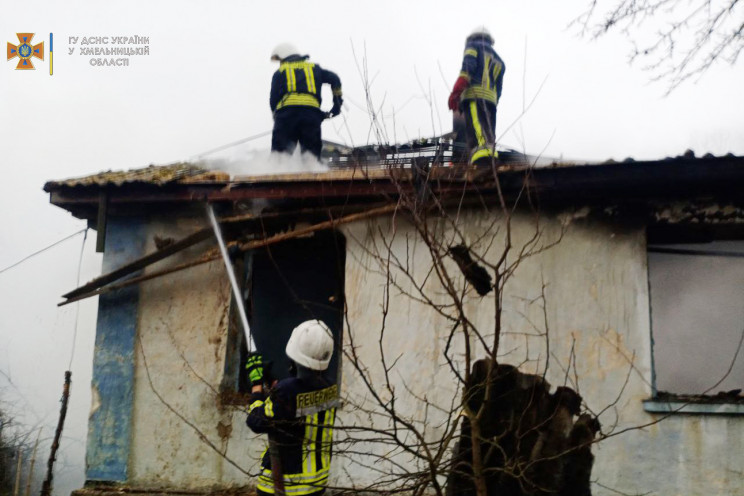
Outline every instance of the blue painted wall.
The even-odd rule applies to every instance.
[[[127,470],[132,428],[131,424],[133,403],[135,345],[139,292],[138,285],[100,296],[93,366],[92,386],[97,391],[100,404],[89,419],[86,459],[86,479],[90,481],[107,481],[122,482],[127,480]],[[102,272],[106,273],[143,255],[146,238],[145,220],[140,218],[113,218],[108,218]]]

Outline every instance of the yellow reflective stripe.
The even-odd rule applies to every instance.
[[[330,466],[330,462],[332,453],[332,448],[334,427],[335,419],[336,407],[331,410],[331,417],[329,421],[328,428],[328,432],[327,436],[328,442],[326,448],[327,458],[327,462],[328,460],[327,466]]]
[[[257,400],[250,404],[248,412],[249,414],[256,408],[258,408],[264,405],[264,402],[260,400]]]
[[[464,52],[464,56],[469,56],[477,57],[477,50],[472,48],[466,48]]]
[[[317,93],[313,70],[312,69],[312,65],[308,64],[304,68],[305,75],[308,92],[313,94]]]
[[[296,91],[296,83],[294,71],[295,67],[294,63],[284,63],[280,65],[280,70],[284,71],[286,76],[287,82],[287,91],[292,92]]]
[[[284,480],[289,484],[294,484],[301,483],[308,484],[313,483],[328,477],[329,475],[329,468],[324,468],[315,473],[305,473],[283,474]],[[273,481],[271,470],[263,468],[262,473],[259,478],[263,477],[267,481]]]
[[[309,439],[309,433],[310,427],[306,417],[305,422],[305,430],[302,443],[302,462],[303,472],[309,472],[309,453],[307,447]]]
[[[319,427],[318,422],[318,412],[312,415],[305,418],[310,418],[311,428],[309,432],[310,436],[308,441],[309,441],[308,449],[309,457],[309,469],[305,471],[309,473],[314,473],[318,471],[316,456],[316,452],[317,446],[315,440],[317,435],[317,431]]]
[[[267,492],[273,492],[273,482],[272,471],[265,469],[263,469],[262,474],[259,475],[257,483],[257,487]]]
[[[287,91],[292,91],[292,71],[289,64],[287,63],[282,63],[280,66],[279,70],[284,72],[285,74],[286,79]]]
[[[328,469],[315,474],[304,475],[302,474],[284,474],[283,479],[286,493],[298,495],[313,493],[318,491],[327,485],[329,474]],[[273,483],[273,478],[271,470],[263,469],[262,474],[258,475],[257,488],[265,492],[273,494],[274,490]]]
[[[303,70],[305,74],[305,79],[308,93],[316,94],[318,92],[313,70],[315,64],[302,61],[300,62],[285,62],[280,65],[280,70],[285,72],[287,80],[287,91],[290,93],[299,91],[298,90],[295,70]]]
[[[273,407],[273,403],[270,398],[265,401],[260,400],[254,401],[249,407],[248,413],[250,414],[253,410],[257,408],[264,407],[264,413],[266,417],[274,417]]]
[[[471,79],[471,78],[469,74],[465,71],[461,71],[459,75],[459,77],[464,77],[469,83]]]
[[[277,110],[287,106],[308,106],[316,108],[321,107],[317,99],[314,95],[303,93],[291,93],[286,95],[279,103],[276,108]]]
[[[310,79],[312,83],[313,89],[313,93],[317,92],[316,84],[314,76],[314,71],[313,71],[315,64],[311,63],[305,63],[305,67],[306,67],[310,74]]]
[[[322,436],[322,467],[326,468],[330,466],[332,442],[334,418],[335,416],[335,407],[325,412],[324,430]]]
[[[318,492],[325,487],[327,480],[322,483],[318,483],[317,485],[307,485],[285,486],[285,494],[299,496],[313,494]],[[265,493],[274,494],[273,484],[271,486],[260,483],[256,485],[258,489]]]
[[[472,155],[470,159],[470,163],[472,164],[476,161],[482,158],[498,158],[498,152],[489,147],[484,147],[482,148],[478,148]]]
[[[289,495],[300,496],[313,494],[318,492],[325,487],[327,480],[322,483],[319,483],[315,485],[307,485],[285,486],[285,494]],[[264,492],[274,495],[273,486],[267,486],[259,484],[257,488]]]
[[[303,496],[312,494],[316,493],[326,485],[324,483],[323,485],[313,486],[297,486],[290,488],[285,488],[285,494],[289,495],[298,496]]]
[[[499,63],[495,64],[494,65],[493,78],[494,82],[496,82],[503,68],[503,64]],[[498,102],[498,100],[499,96],[501,96],[496,93],[496,98]],[[497,88],[494,88],[494,91],[497,92]]]
[[[284,62],[280,65],[280,69],[284,68],[284,67],[292,69],[292,70],[303,69],[307,67],[313,68],[315,64],[303,61],[296,61],[294,62]]]
[[[485,145],[485,139],[483,135],[482,128],[478,118],[477,105],[475,101],[470,101],[470,112],[474,130],[475,131],[476,139],[478,146],[482,146]]]
[[[304,67],[303,70],[305,76],[305,80],[308,93],[314,93],[314,91],[312,88],[310,78],[310,72],[307,67]]]
[[[472,99],[483,99],[495,103],[497,102],[497,96],[494,90],[484,88],[480,86],[470,86],[464,90],[462,95],[461,100]]]
[[[335,96],[342,96],[342,89],[341,87],[337,87],[339,88],[332,89],[332,94]]]
[[[259,476],[257,484],[257,489],[267,493],[272,494],[274,493],[273,483],[274,482],[270,483],[263,481],[261,476]]]
[[[329,419],[332,414],[332,409],[326,411],[323,424],[323,428],[321,436],[321,444],[320,448],[321,460],[321,468],[326,468],[329,464],[327,459],[327,455],[329,446],[328,438],[328,434],[330,430],[328,424]]]
[[[490,79],[490,74],[489,67],[491,63],[491,56],[486,56],[484,60],[483,70],[481,82],[481,85],[483,88],[490,89],[491,84]]]
[[[305,419],[305,433],[304,433],[302,450],[303,456],[303,472],[307,473],[311,472],[310,464],[310,460],[312,456],[309,446],[311,439],[312,426],[310,422],[310,416],[306,416]]]

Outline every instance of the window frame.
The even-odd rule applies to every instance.
[[[245,334],[242,327],[233,295],[231,292],[228,308],[227,341],[223,377],[220,386],[220,396],[222,404],[226,405],[245,406],[250,398],[249,386],[245,383],[244,364],[247,351]],[[338,327],[334,336],[335,346],[334,355],[336,370],[333,380],[340,388],[342,379],[342,360],[343,330],[345,319],[345,280],[347,248],[347,239],[341,231],[332,229],[318,232],[309,237],[302,237],[282,242],[286,244],[309,238],[327,237],[337,249],[335,261],[328,262],[335,263],[339,269],[337,279],[339,294],[338,306],[339,320],[337,324],[330,327]],[[254,250],[249,250],[243,256],[232,260],[236,275],[241,284],[241,292],[243,296],[249,325],[253,327],[252,285],[256,283],[253,272]]]
[[[673,225],[666,224],[647,227],[646,246],[646,256],[648,292],[651,365],[651,398],[643,400],[643,408],[647,413],[673,414],[744,415],[744,397],[740,396],[737,400],[716,394],[704,395],[677,393],[670,393],[657,390],[657,369],[654,332],[651,279],[651,265],[648,255],[653,252],[685,255],[672,247],[676,245],[698,244],[716,241],[744,241],[744,225],[711,225],[707,224],[693,225],[687,224]],[[739,350],[737,361],[744,360],[744,348]],[[699,250],[700,253],[687,253],[691,255],[704,255],[703,250]]]

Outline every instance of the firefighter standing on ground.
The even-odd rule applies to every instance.
[[[497,105],[501,95],[505,64],[493,48],[494,41],[489,31],[484,27],[478,27],[467,37],[461,72],[448,101],[450,110],[463,112],[466,123],[466,141],[470,156],[469,163],[491,163],[492,159],[499,158],[495,148],[495,130]]]
[[[328,116],[334,117],[340,113],[343,101],[340,79],[336,74],[308,61],[308,55],[301,55],[292,44],[284,43],[279,45],[273,50],[271,59],[280,62],[279,69],[273,74],[270,97],[270,106],[274,116],[274,123],[272,139],[272,151],[292,153],[299,141],[302,152],[309,151],[319,160],[322,148],[321,131],[321,123]],[[321,88],[324,83],[331,85],[333,97],[333,106],[328,114],[321,111]]]
[[[334,349],[332,333],[322,321],[311,320],[302,323],[294,329],[285,350],[287,356],[292,360],[294,376],[278,381],[268,396],[263,389],[264,374],[262,358],[258,355],[250,355],[245,365],[252,385],[252,395],[246,424],[256,433],[267,433],[275,439],[281,463],[285,494],[299,496],[323,494],[328,481],[333,427],[338,399],[338,389],[324,377],[323,372],[328,368]],[[275,493],[272,475],[271,458],[267,449],[262,458],[262,474],[258,477],[257,490],[259,495]]]

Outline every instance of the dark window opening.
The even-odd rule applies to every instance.
[[[335,384],[339,379],[340,370],[339,366],[344,310],[345,239],[342,234],[332,231],[320,231],[309,237],[290,240],[245,254],[245,262],[247,277],[246,290],[249,324],[258,352],[272,363],[271,372],[273,378],[282,379],[289,375],[290,360],[285,353],[285,347],[293,329],[305,320],[316,319],[326,322],[333,334],[335,351],[325,376]],[[238,392],[248,392],[250,387],[243,369],[247,351],[244,341],[240,347],[238,383]]]
[[[654,373],[654,393],[656,397],[683,396],[707,396],[739,401],[738,389],[744,388],[744,348],[736,356],[744,331],[744,240],[702,240],[697,232],[678,232],[671,238],[667,232],[660,233],[649,231],[648,262]]]

